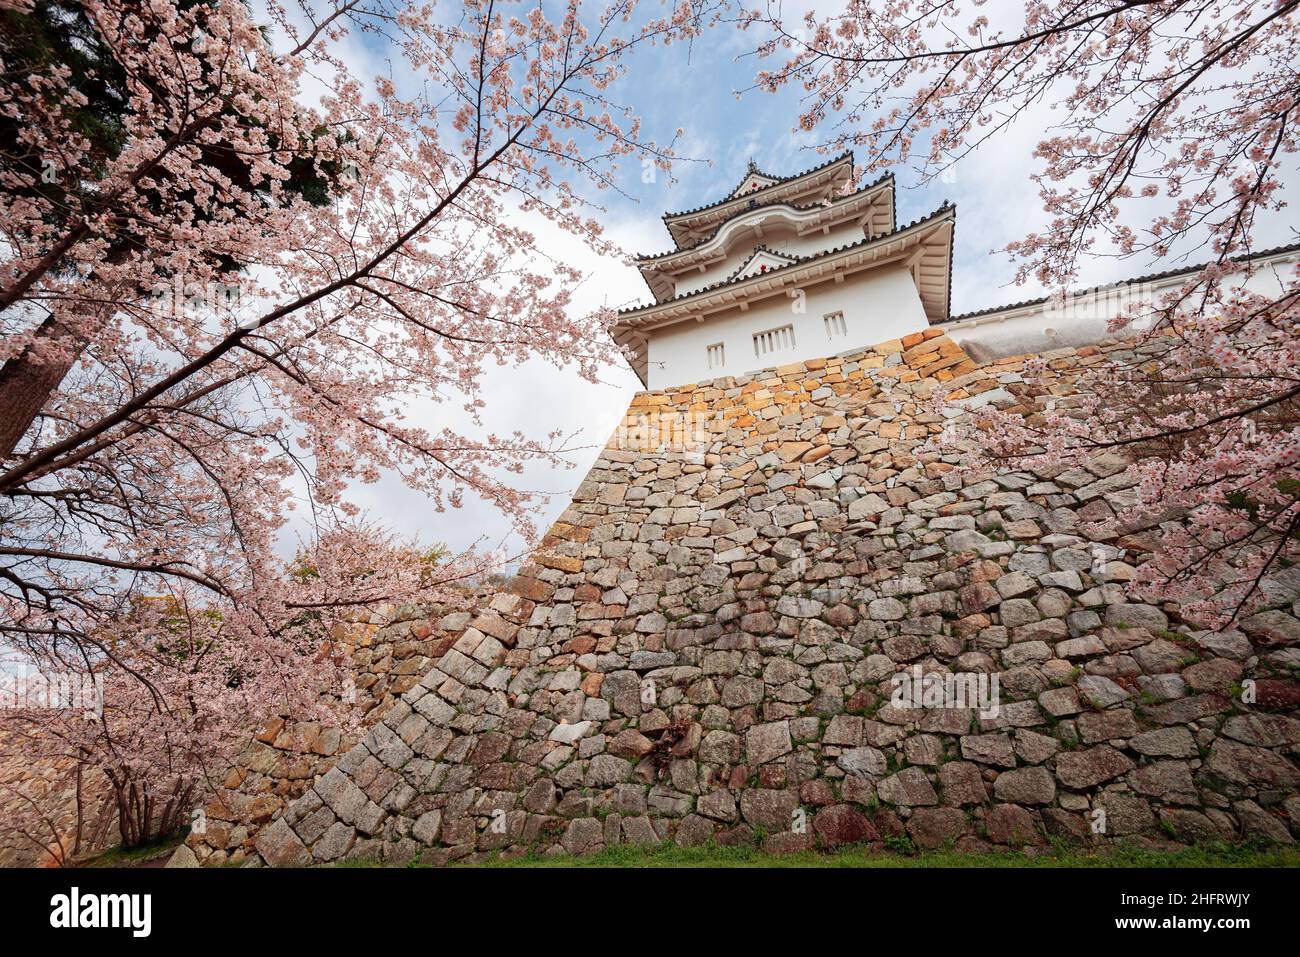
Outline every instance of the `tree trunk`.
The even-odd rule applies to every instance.
[[[62,336],[74,336],[76,341],[67,360],[52,362],[38,362],[29,348],[0,366],[0,462],[10,457],[37,417],[89,344],[89,338],[76,335],[62,322],[50,314],[35,331],[37,341],[46,341]],[[107,265],[119,265],[129,258],[131,243],[122,242],[114,245],[107,253],[104,260]],[[94,329],[98,329],[116,307],[110,301],[115,297],[106,290],[104,302],[99,305]],[[137,295],[147,294],[140,290]]]
[[[81,854],[84,823],[84,809],[83,776],[84,761],[79,758],[76,767],[75,805],[76,819],[74,835],[74,842],[71,855],[74,859]]]
[[[178,778],[172,787],[160,816],[157,800],[149,794],[143,784],[128,780],[113,787],[119,822],[119,829],[122,846],[128,850],[178,831],[183,823],[180,816],[184,811],[193,793],[194,784]]]
[[[33,357],[29,348],[17,357],[6,361],[0,369],[0,460],[10,457],[46,403],[76,362],[86,344],[85,340],[78,342],[71,356],[62,361],[40,362]],[[68,334],[67,327],[50,315],[36,331],[37,338],[45,340]]]

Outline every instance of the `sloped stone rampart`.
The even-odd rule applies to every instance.
[[[263,828],[282,815],[288,805],[332,769],[339,756],[354,748],[365,731],[382,719],[452,645],[473,616],[472,608],[485,597],[468,589],[455,600],[435,606],[405,606],[378,612],[372,621],[355,623],[334,638],[349,645],[354,681],[344,700],[334,703],[338,720],[288,721],[279,718],[257,731],[224,779],[221,794],[206,803],[183,847],[174,857],[173,866],[241,864],[251,856],[256,859],[255,843]]]
[[[255,838],[260,859],[277,867],[363,858],[440,863],[498,852],[586,853],[615,843],[758,844],[773,851],[908,839],[921,848],[1038,845],[1055,836],[1080,841],[1292,840],[1300,820],[1297,576],[1287,572],[1269,586],[1270,606],[1227,633],[1198,632],[1170,608],[1138,602],[1126,586],[1158,528],[1095,543],[1081,530],[1130,496],[1123,459],[1101,455],[1084,469],[980,475],[917,449],[944,424],[924,400],[937,388],[971,410],[1026,402],[1021,358],[978,367],[951,341],[934,331],[866,351],[634,398],[626,421],[575,493],[532,564],[448,641],[420,682]],[[895,676],[913,671],[998,677],[999,707],[902,707],[892,699]],[[1111,344],[1048,354],[1051,393],[1067,395],[1080,371],[1130,347]],[[675,420],[700,442],[685,449],[641,448]]]

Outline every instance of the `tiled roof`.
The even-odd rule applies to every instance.
[[[724,227],[738,217],[757,210],[784,206],[800,211],[805,211],[820,208],[823,204],[815,203],[799,205],[779,200],[761,204],[753,203],[739,210],[733,215],[718,223],[711,233],[691,245],[654,254],[638,255],[635,260],[640,264],[681,254],[697,248],[713,240]],[[873,182],[842,197],[838,197],[836,201],[848,199],[867,193],[879,187],[887,181],[893,182],[893,173],[886,173]]]
[[[727,282],[734,281],[753,261],[759,253],[764,253],[777,258],[787,260],[787,264],[797,261],[797,257],[792,254],[784,253],[772,250],[764,244],[758,244],[752,251],[750,256],[727,278]]]
[[[765,190],[802,177],[829,167],[846,159],[852,160],[853,155],[851,151],[847,151],[817,166],[812,167],[799,173],[783,177],[772,177],[768,174],[760,172],[759,174],[777,181],[755,192],[760,193]],[[733,201],[741,197],[731,195],[726,198],[691,209],[678,212],[665,213],[661,218],[666,221],[702,212]]]
[[[939,217],[955,207],[946,200],[940,207],[933,212],[887,234],[866,238],[862,240],[802,256],[791,255],[792,260],[789,264],[768,271],[764,276],[769,277],[791,268],[874,243],[898,235]],[[673,297],[659,302],[622,309],[616,314],[622,316],[660,307],[712,291],[732,283],[734,279],[728,278]]]
[[[768,173],[759,168],[752,158],[748,161],[746,172],[731,191],[732,198],[736,198],[737,191],[749,180],[751,176],[756,176],[763,179],[774,181],[767,185],[771,185],[784,178],[778,175]]]
[[[1205,268],[1211,262],[1204,262],[1196,265],[1152,273],[1071,291],[1069,296],[1078,297],[1109,289],[1161,280],[1195,273]],[[952,323],[1006,311],[1044,304],[1051,299],[1050,295],[985,308],[950,317],[942,322]],[[1241,263],[1287,253],[1300,251],[1300,242],[1230,258],[1229,262]]]

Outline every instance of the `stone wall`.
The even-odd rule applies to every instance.
[[[287,804],[332,768],[339,755],[354,747],[365,730],[380,720],[454,642],[473,616],[469,610],[487,599],[483,592],[463,588],[447,602],[436,606],[387,608],[334,634],[334,640],[348,644],[353,664],[353,688],[347,699],[334,702],[337,721],[274,722],[250,735],[248,746],[222,780],[221,796],[210,799],[190,821],[193,831],[174,857],[174,865],[241,863],[254,853],[254,843],[263,826],[282,814]],[[93,768],[85,768],[79,783],[73,759],[31,756],[42,749],[24,740],[15,727],[0,726],[0,866],[55,865],[59,857],[46,848],[62,846],[70,858],[76,837],[78,791],[82,801],[82,842],[77,861],[94,855],[120,843],[115,809],[105,776]],[[28,798],[40,808],[40,821],[26,834],[18,828],[19,811]]]
[[[1195,630],[1172,608],[1141,603],[1125,587],[1158,528],[1091,543],[1080,530],[1129,496],[1123,461],[1110,455],[1071,471],[980,475],[916,448],[943,424],[923,401],[936,387],[973,410],[1029,402],[1018,358],[978,367],[952,341],[933,331],[856,354],[634,397],[625,427],[603,452],[529,566],[469,622],[429,636],[446,649],[385,716],[255,837],[257,855],[274,866],[358,858],[439,863],[499,852],[583,853],[617,843],[757,844],[774,851],[857,842],[971,849],[1042,844],[1052,837],[1082,841],[1290,840],[1300,826],[1298,577],[1288,572],[1269,586],[1270,607],[1222,634]],[[891,699],[895,674],[921,672],[997,676],[999,708],[903,707]],[[685,450],[637,450],[649,424],[679,414],[702,418],[706,441]],[[1068,394],[1077,373],[1128,347],[1112,344],[1049,354],[1052,394]]]
[[[173,866],[240,864],[252,855],[258,835],[267,824],[282,815],[286,806],[332,768],[340,755],[355,747],[362,734],[388,713],[403,695],[411,690],[455,641],[473,616],[469,610],[485,597],[467,589],[458,601],[432,607],[407,606],[376,613],[372,622],[359,623],[334,637],[351,647],[354,687],[337,706],[338,721],[287,722],[279,718],[257,732],[225,778],[221,795],[208,802],[183,846],[172,859]]]
[[[73,758],[43,753],[48,749],[32,747],[27,735],[41,733],[39,728],[30,728],[23,722],[0,723],[0,867],[56,866],[62,859],[75,857],[80,817],[80,846],[77,857],[92,855],[119,842],[115,808],[104,776],[92,768],[83,768],[79,781],[77,763]],[[31,814],[33,803],[40,815]]]

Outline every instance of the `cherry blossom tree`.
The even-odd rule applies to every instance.
[[[479,423],[486,371],[535,359],[592,379],[611,354],[604,314],[574,309],[575,267],[540,250],[527,222],[545,222],[606,253],[592,199],[614,185],[621,160],[670,167],[673,147],[644,135],[638,118],[611,98],[631,50],[693,38],[713,14],[707,2],[514,3],[480,0],[443,6],[392,0],[272,3],[260,23],[239,0],[84,0],[51,19],[41,0],[1,0],[7,51],[33,30],[31,17],[76,24],[84,63],[27,53],[0,74],[4,151],[0,158],[0,329],[11,378],[0,375],[8,447],[0,451],[0,638],[48,670],[98,675],[104,696],[97,714],[12,711],[47,746],[90,762],[110,778],[126,842],[141,841],[176,822],[250,728],[269,715],[307,715],[346,667],[334,627],[389,603],[433,599],[448,583],[486,570],[481,555],[440,556],[364,524],[347,490],[395,473],[440,512],[476,495],[495,505],[527,541],[537,498],[509,481],[528,461],[566,462],[564,437],[485,434],[411,422],[408,408],[459,408]],[[347,58],[356,41],[380,45],[391,57],[387,75],[361,76]],[[87,127],[100,86],[121,92],[111,130]],[[285,562],[277,552],[296,513],[306,530],[297,560]]]
[[[868,169],[909,163],[923,180],[939,175],[975,149],[1003,149],[1006,132],[1020,122],[1049,124],[1034,153],[1037,183],[1050,225],[1007,245],[1020,281],[1036,280],[1063,294],[1091,255],[1151,260],[1196,255],[1209,262],[1168,295],[1135,304],[1113,318],[1112,331],[1140,340],[1139,359],[1105,364],[1072,402],[1054,402],[1044,381],[1013,408],[981,414],[972,429],[950,431],[949,450],[976,448],[980,462],[1057,470],[1105,454],[1122,453],[1138,481],[1136,501],[1092,530],[1100,535],[1160,526],[1153,555],[1140,570],[1138,585],[1152,595],[1186,603],[1185,611],[1220,626],[1259,603],[1265,576],[1300,552],[1300,281],[1289,271],[1274,294],[1246,291],[1258,225],[1283,210],[1282,173],[1294,165],[1300,68],[1294,51],[1300,28],[1295,0],[1086,0],[1065,4],[1026,0],[1021,11],[939,0],[850,1],[837,12],[788,21],[777,4],[760,0],[745,11],[741,26],[758,34],[756,53],[774,64],[756,76],[760,89],[798,88],[803,99],[800,127],[825,133],[825,148],[859,146]]]
[[[62,636],[26,640],[25,647],[43,670],[18,682],[19,693],[6,712],[6,746],[67,776],[91,773],[104,784],[93,795],[76,794],[79,817],[103,795],[111,801],[122,844],[131,848],[187,823],[192,810],[248,744],[249,732],[277,715],[320,721],[355,732],[359,715],[345,705],[349,641],[398,594],[415,599],[444,595],[451,573],[442,554],[399,541],[369,526],[351,526],[323,532],[309,549],[299,553],[276,584],[283,610],[273,629],[257,617],[265,607],[215,601],[207,588],[188,582],[172,585],[165,594],[143,595],[118,585],[119,608],[93,635],[72,641]],[[57,863],[75,862],[81,827],[60,828],[59,799],[69,797],[66,787],[35,800],[19,782],[8,789],[16,795],[15,820],[26,832],[46,835]]]

